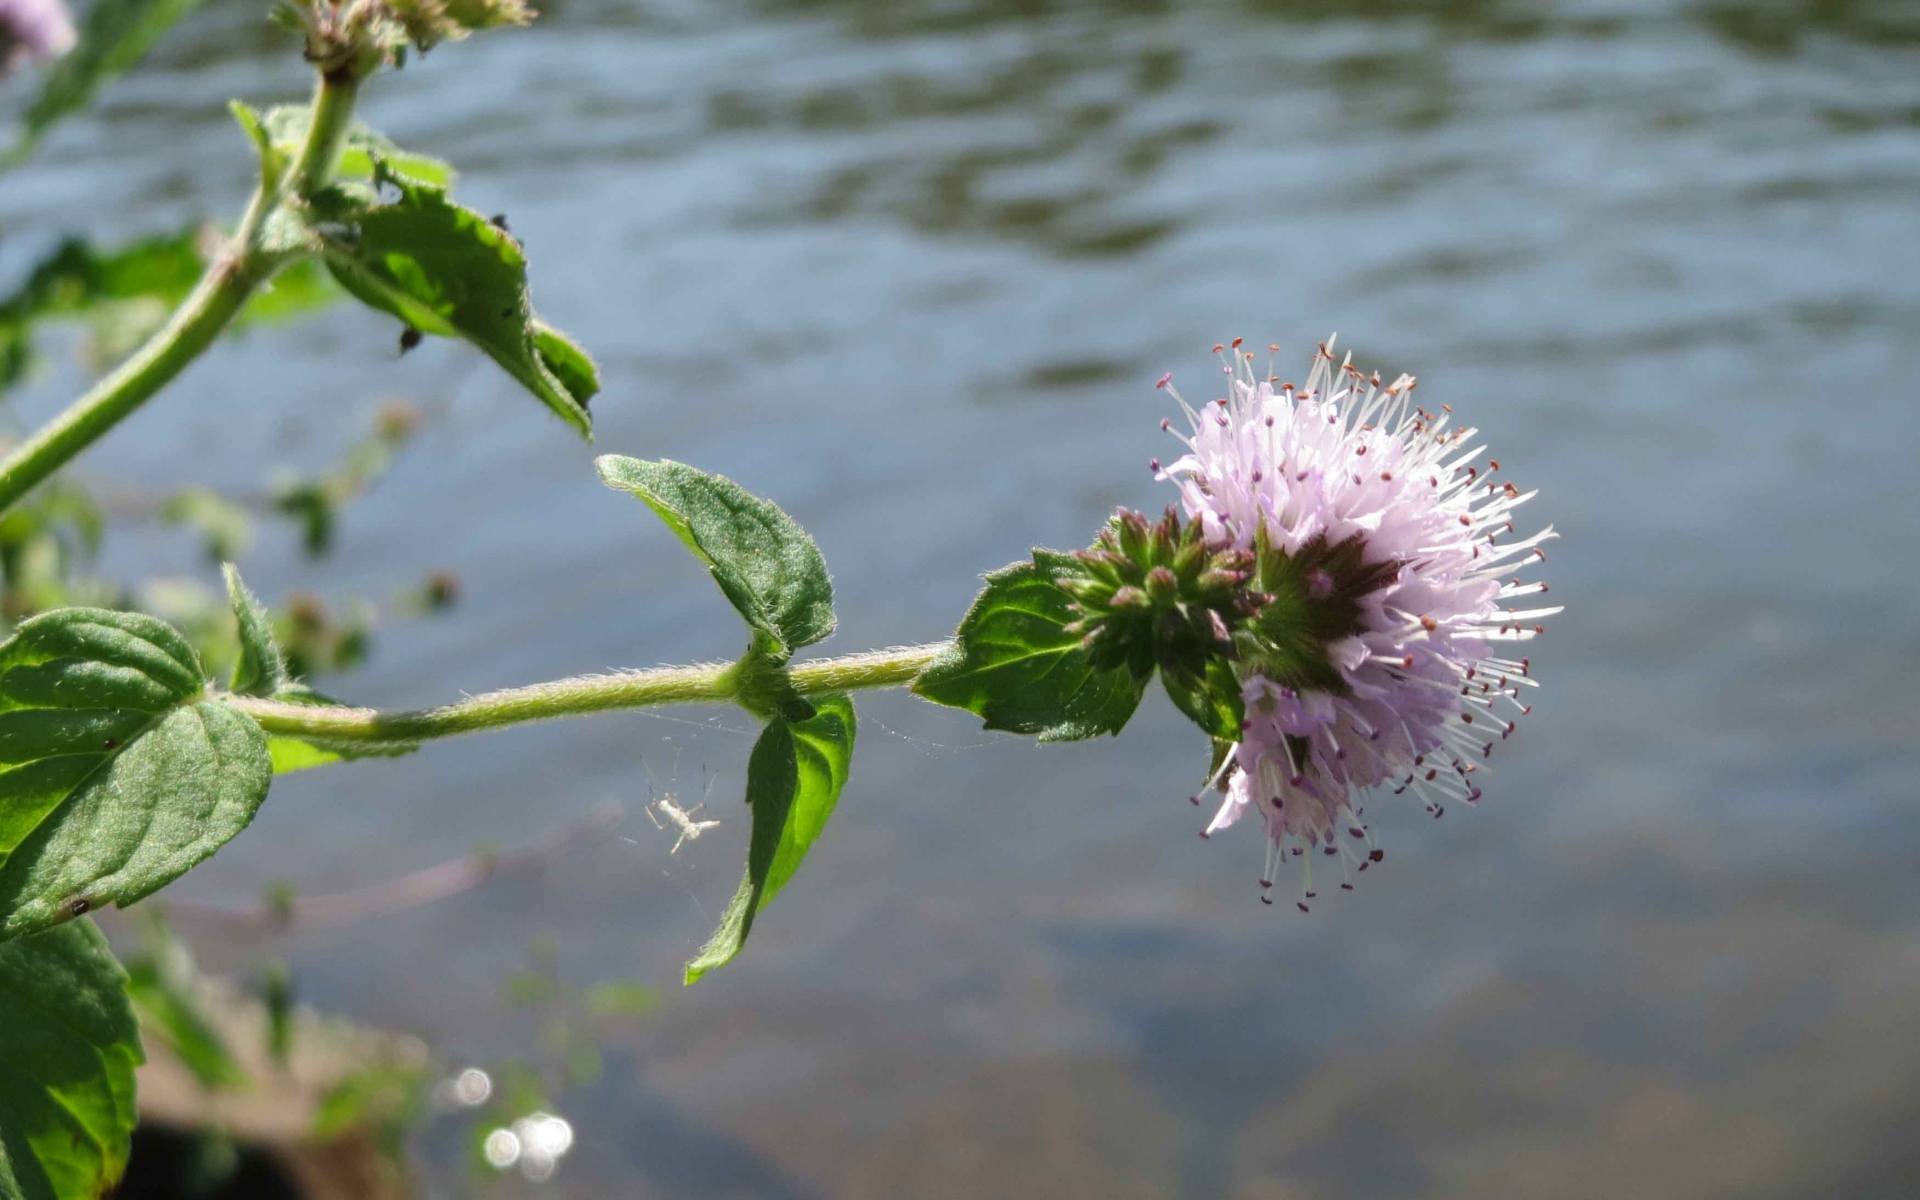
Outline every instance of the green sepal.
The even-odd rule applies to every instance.
[[[84,920],[0,946],[0,1060],[0,1200],[75,1200],[108,1195],[125,1170],[135,1121],[135,1068],[143,1059],[138,1024],[126,991],[127,977],[92,921]]]
[[[264,734],[250,717],[205,693],[205,674],[191,645],[167,624],[144,614],[69,607],[23,621],[0,649],[0,941],[44,930],[109,902],[124,906],[145,897],[209,856],[248,824],[267,793],[272,771]]]
[[[723,594],[751,628],[772,640],[763,653],[775,666],[784,664],[794,651],[827,638],[835,628],[832,581],[817,545],[793,519],[771,502],[758,498],[723,476],[711,475],[672,460],[648,461],[608,454],[595,460],[600,476],[609,487],[628,492],[643,500],[709,569]]]
[[[376,159],[373,182],[398,193],[397,199],[362,212],[352,227],[327,233],[324,259],[337,280],[353,295],[425,334],[463,338],[481,349],[545,404],[591,441],[591,421],[587,407],[598,382],[583,351],[536,322],[527,291],[525,254],[518,240],[485,217],[448,199],[444,189],[416,181]],[[564,342],[556,370],[554,351]]]
[[[686,967],[685,981],[689,986],[707,972],[728,964],[738,955],[761,910],[790,881],[831,816],[848,776],[857,726],[851,697],[836,694],[818,698],[814,717],[793,723],[777,717],[765,727],[750,756],[746,793],[752,821],[748,866],[740,886],[707,944]]]
[[[1059,584],[1079,573],[1070,555],[1036,548],[1030,562],[1017,563],[986,575],[986,585],[959,625],[952,644],[915,679],[912,690],[926,699],[981,715],[987,729],[1034,735],[1046,743],[1120,733],[1138,705],[1146,682],[1125,665],[1103,670],[1096,667],[1079,631],[1068,628],[1077,618],[1074,602]]]
[[[1243,678],[1258,674],[1278,685],[1300,691],[1316,690],[1344,696],[1351,690],[1343,674],[1328,655],[1331,644],[1366,632],[1362,601],[1366,595],[1391,583],[1400,569],[1397,561],[1366,562],[1364,541],[1358,534],[1333,544],[1320,534],[1291,553],[1271,545],[1264,523],[1257,530],[1255,553],[1256,587],[1269,598],[1257,615],[1234,633],[1238,673]]]

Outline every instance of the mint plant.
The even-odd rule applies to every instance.
[[[1478,763],[1515,730],[1532,663],[1493,643],[1530,641],[1551,610],[1501,607],[1546,585],[1498,578],[1542,559],[1551,530],[1509,541],[1514,510],[1532,495],[1478,467],[1472,432],[1415,403],[1408,376],[1385,386],[1321,345],[1302,389],[1255,372],[1239,341],[1221,347],[1228,396],[1194,410],[1184,456],[1154,472],[1180,495],[1160,521],[1121,510],[1078,551],[1035,549],[1029,559],[992,572],[949,640],[827,657],[802,654],[836,633],[833,580],[818,546],[789,514],[736,482],[682,463],[606,454],[595,461],[602,482],[634,498],[677,535],[742,621],[742,650],[734,661],[552,680],[415,711],[383,712],[336,702],[304,678],[315,663],[226,565],[234,647],[220,679],[184,632],[151,614],[93,605],[24,613],[0,648],[0,1025],[0,1199],[93,1198],[110,1188],[126,1162],[139,1043],[130,995],[174,1039],[188,1038],[164,958],[138,960],[130,982],[86,914],[147,899],[244,831],[280,774],[428,750],[428,743],[550,719],[673,704],[735,704],[762,726],[746,765],[750,842],[743,880],[710,939],[684,970],[688,985],[732,961],[828,827],[853,768],[859,690],[897,687],[980,716],[986,727],[1055,742],[1120,734],[1156,678],[1211,748],[1196,774],[1223,799],[1202,837],[1257,812],[1268,832],[1261,899],[1286,861],[1301,859],[1305,910],[1316,856],[1365,870],[1384,859],[1366,805],[1375,789],[1413,790],[1433,815],[1479,798]],[[289,279],[285,311],[333,286],[404,324],[405,344],[427,335],[467,340],[585,438],[601,380],[591,355],[536,314],[524,248],[505,227],[456,202],[451,166],[401,149],[352,118],[358,92],[381,70],[446,41],[531,18],[517,0],[290,0],[277,11],[319,76],[306,108],[232,109],[258,160],[258,184],[233,233],[212,249],[165,239],[104,254],[76,242],[60,249],[0,311],[4,366],[18,374],[36,324],[79,306],[164,298],[177,306],[122,363],[0,461],[0,556],[87,520],[58,471],[146,402]],[[35,134],[153,40],[187,0],[102,0],[28,122]],[[336,484],[289,489],[279,501],[323,551],[333,508],[392,458],[376,446]],[[172,516],[201,529],[216,552],[237,543],[232,513],[215,497],[187,493]]]

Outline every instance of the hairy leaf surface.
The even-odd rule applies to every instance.
[[[640,497],[709,568],[723,593],[751,627],[779,643],[773,656],[782,663],[795,650],[826,638],[835,630],[831,580],[819,548],[791,517],[774,505],[747,492],[732,481],[671,460],[648,461],[607,454],[595,461],[604,483]]]
[[[272,696],[287,686],[288,679],[284,657],[274,636],[268,614],[244,583],[235,565],[226,562],[223,572],[238,630],[240,653],[234,665],[230,689],[239,695]]]
[[[73,607],[26,620],[0,648],[0,941],[43,930],[107,903],[132,904],[197,864],[245,827],[266,795],[272,772],[264,735],[251,718],[205,695],[203,670],[192,647],[166,623],[142,614]]]

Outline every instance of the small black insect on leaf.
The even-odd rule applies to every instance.
[[[419,346],[424,339],[424,334],[419,329],[409,326],[404,328],[399,338],[399,354],[404,355]]]
[[[490,219],[490,223],[499,229],[505,232],[511,233],[506,214],[502,213],[498,213],[493,215]]]

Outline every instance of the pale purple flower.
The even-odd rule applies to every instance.
[[[62,0],[0,0],[0,74],[8,73],[32,59],[51,60],[63,55],[75,45],[76,32]]]
[[[1404,375],[1387,387],[1334,355],[1321,344],[1304,387],[1256,377],[1239,340],[1224,348],[1229,395],[1196,411],[1180,400],[1193,424],[1187,454],[1158,472],[1179,486],[1186,511],[1219,545],[1251,550],[1266,542],[1297,586],[1294,609],[1343,604],[1339,635],[1316,640],[1291,628],[1277,634],[1318,656],[1321,673],[1276,680],[1241,665],[1245,718],[1241,737],[1212,780],[1226,795],[1203,837],[1256,810],[1269,837],[1261,897],[1267,901],[1279,868],[1288,856],[1303,860],[1302,907],[1314,896],[1310,863],[1316,855],[1340,857],[1343,873],[1381,860],[1365,804],[1371,788],[1412,791],[1436,818],[1450,802],[1474,803],[1482,794],[1474,773],[1531,707],[1518,698],[1533,683],[1530,661],[1508,647],[1539,634],[1538,620],[1559,608],[1514,608],[1509,603],[1548,590],[1513,574],[1546,557],[1539,545],[1555,536],[1550,528],[1512,541],[1511,511],[1535,494],[1498,480],[1498,460],[1477,465],[1483,451],[1470,428],[1451,428],[1450,408],[1432,414],[1412,401],[1416,381]]]

